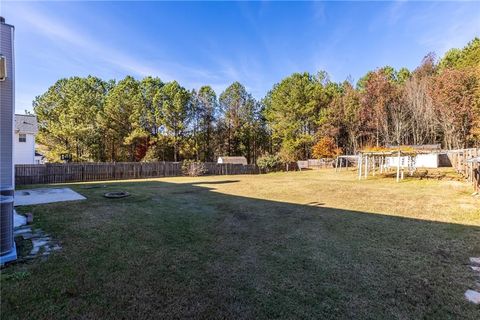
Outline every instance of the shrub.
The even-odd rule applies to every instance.
[[[204,163],[192,160],[184,160],[182,164],[182,171],[183,175],[188,176],[196,177],[197,176],[201,176],[207,173],[207,170]]]
[[[257,164],[259,168],[268,172],[274,170],[280,165],[281,165],[281,161],[278,155],[274,155],[266,154],[257,159]]]
[[[282,147],[279,152],[278,155],[279,160],[283,165],[284,163],[287,173],[289,170],[289,168],[292,163],[295,163],[297,158],[295,152],[292,148]]]
[[[333,138],[329,137],[323,137],[313,146],[312,151],[314,157],[318,159],[325,158],[333,158],[341,154],[342,154],[342,150],[336,146]]]

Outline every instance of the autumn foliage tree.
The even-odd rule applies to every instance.
[[[475,94],[478,86],[478,80],[470,70],[446,69],[431,79],[430,92],[443,136],[443,141],[444,145],[447,149],[456,148],[464,148],[468,146],[468,139],[473,125],[474,115]]]
[[[342,150],[336,145],[334,139],[330,137],[323,137],[313,146],[312,151],[313,156],[318,159],[325,158],[332,158],[342,154]]]
[[[367,146],[384,147],[391,145],[440,144],[447,149],[480,146],[480,39],[475,38],[463,48],[450,50],[438,60],[433,53],[427,54],[418,67],[412,71],[385,66],[369,71],[355,83],[351,80],[340,83],[330,81],[326,72],[310,73],[294,73],[275,84],[262,100],[255,99],[240,82],[234,82],[218,95],[210,86],[202,86],[198,90],[187,89],[175,81],[164,83],[158,78],[149,77],[139,80],[129,76],[119,81],[105,81],[91,76],[60,79],[34,101],[34,109],[39,121],[38,143],[42,144],[50,161],[59,161],[61,153],[71,153],[74,161],[178,161],[193,159],[200,161],[213,161],[221,155],[245,156],[249,163],[256,163],[259,157],[268,153],[284,164],[312,157],[332,157],[342,151],[348,154],[354,154]]]

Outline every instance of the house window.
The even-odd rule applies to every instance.
[[[19,134],[19,142],[26,142],[26,134]]]

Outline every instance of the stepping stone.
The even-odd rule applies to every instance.
[[[14,209],[14,228],[20,227],[26,225],[27,223],[27,218],[25,216],[21,215],[19,215]]]
[[[14,235],[20,235],[26,233],[31,233],[32,231],[30,227],[24,226],[26,227],[22,227],[20,228],[14,229]]]
[[[33,256],[37,254],[38,254],[39,251],[41,247],[43,247],[47,244],[48,244],[49,239],[41,238],[37,239],[32,239],[32,243],[33,247],[29,255]]]
[[[480,257],[470,257],[470,263],[478,265],[480,265]]]
[[[472,290],[467,290],[464,295],[467,300],[475,304],[480,304],[480,292],[479,292]]]

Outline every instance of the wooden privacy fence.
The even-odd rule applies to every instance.
[[[120,162],[116,163],[59,163],[27,165],[15,165],[15,185],[55,183],[80,182],[110,180],[133,179],[164,177],[183,176],[180,162],[154,162],[150,163],[134,162]],[[204,163],[207,170],[207,175],[224,175],[247,174],[255,174],[260,173],[257,165]]]
[[[447,155],[453,167],[456,171],[464,176],[469,182],[473,184],[475,191],[480,191],[480,162],[467,161],[474,158],[480,157],[480,148],[470,148],[468,149],[451,150],[447,151]]]
[[[326,159],[310,159],[302,161],[297,161],[297,165],[300,170],[303,169],[311,169],[309,168],[316,169],[329,168],[333,168],[335,160],[333,159],[328,158]]]

